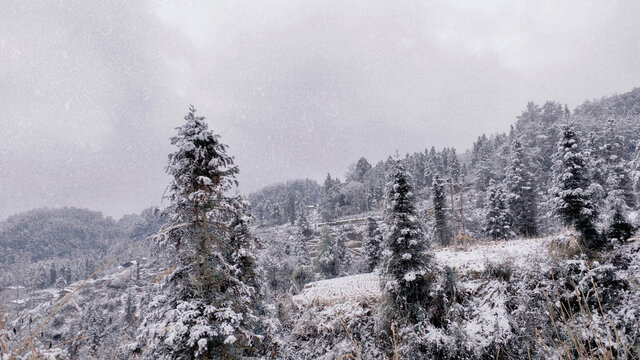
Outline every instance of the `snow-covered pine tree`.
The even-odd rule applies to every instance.
[[[336,216],[336,205],[335,201],[337,191],[336,186],[336,182],[332,179],[330,174],[328,173],[323,185],[320,196],[319,203],[320,213],[322,218],[326,221],[333,220]]]
[[[184,122],[170,142],[178,148],[170,155],[166,171],[173,178],[168,188],[169,206],[164,210],[169,220],[161,232],[159,244],[170,248],[174,267],[155,288],[157,294],[145,310],[141,333],[138,338],[141,347],[147,347],[146,358],[161,359],[212,358],[235,358],[251,355],[261,337],[255,324],[256,310],[251,304],[258,292],[252,244],[254,240],[249,234],[244,213],[244,201],[232,192],[237,186],[236,177],[238,170],[219,136],[210,131],[203,117],[195,115],[196,110],[191,106]]]
[[[227,353],[230,355],[243,356],[255,354],[261,346],[261,341],[264,337],[264,323],[261,317],[265,311],[262,303],[261,284],[263,277],[258,268],[256,254],[256,240],[249,228],[249,222],[253,219],[247,215],[249,205],[243,201],[241,211],[236,213],[229,227],[230,232],[226,259],[233,269],[231,276],[231,291],[227,291],[226,299],[222,302],[236,314],[241,314],[239,321],[230,320],[234,317],[229,317],[229,326],[234,328],[233,335],[237,340],[233,346],[233,352]]]
[[[365,257],[366,270],[370,272],[376,268],[380,262],[381,256],[382,234],[375,219],[371,217],[367,217],[367,231],[364,237],[362,246]]]
[[[308,222],[302,213],[297,220],[296,227],[295,231],[292,237],[292,254],[297,257],[300,264],[305,266],[310,264],[309,250],[307,244],[308,238],[311,234]]]
[[[303,212],[300,210],[298,218],[296,221],[296,229],[291,239],[291,259],[296,266],[291,275],[291,280],[296,291],[301,291],[305,284],[313,280],[313,273],[308,243],[310,237],[313,233]]]
[[[580,232],[582,245],[586,248],[594,250],[602,246],[603,242],[602,238],[595,228],[595,223],[598,214],[593,202],[593,189],[586,165],[588,163],[582,150],[576,133],[572,126],[565,126],[561,132],[557,150],[554,156],[553,175],[553,185],[550,191],[551,197],[551,207],[555,215],[566,225],[573,226]]]
[[[327,228],[323,228],[321,232],[321,236],[318,250],[318,254],[315,259],[315,265],[318,272],[326,278],[334,278],[340,274],[340,266],[346,252],[341,250],[344,246],[344,239],[334,237]],[[342,247],[337,243],[342,241]]]
[[[630,209],[634,207],[636,201],[631,178],[628,171],[628,163],[623,159],[624,147],[624,139],[617,134],[616,128],[614,120],[609,120],[605,130],[605,144],[603,148],[606,161],[606,174],[607,172],[605,207],[606,211],[605,216],[605,222],[607,226],[607,236],[611,239],[616,239],[624,241],[631,237],[634,228],[627,216]]]
[[[431,256],[428,252],[428,243],[424,230],[419,223],[414,205],[414,195],[407,175],[401,163],[396,161],[390,181],[387,187],[387,202],[384,215],[387,231],[384,238],[383,253],[383,263],[381,269],[381,285],[385,300],[385,320],[406,319],[412,322],[416,322],[426,318],[426,305],[428,301],[432,276],[432,270],[430,264]]]
[[[604,148],[603,144],[604,140],[602,134],[592,130],[587,136],[585,147],[585,157],[588,164],[588,169],[591,180],[591,186],[593,193],[593,201],[596,208],[600,208],[604,203],[604,199],[606,195],[605,189],[608,175],[604,152]]]
[[[432,194],[434,217],[435,234],[439,241],[440,245],[447,246],[451,243],[452,233],[447,221],[446,196],[443,182],[437,174],[433,179],[432,190]]]
[[[95,355],[102,343],[106,324],[105,318],[100,308],[96,308],[90,301],[83,309],[83,316],[82,321],[84,333],[84,337],[90,349],[90,353]]]
[[[460,163],[457,156],[455,148],[451,148],[449,155],[450,158],[449,161],[450,174],[453,179],[455,182],[459,182],[460,177],[461,173],[461,168]]]
[[[511,227],[511,218],[506,203],[506,198],[502,184],[496,184],[494,180],[492,180],[487,191],[487,204],[488,208],[484,228],[485,233],[493,239],[496,240],[500,239],[507,240],[516,236]]]
[[[516,138],[512,143],[511,156],[508,168],[506,174],[507,200],[509,210],[512,221],[512,228],[517,235],[524,236],[534,236],[538,234],[537,223],[537,208],[535,184],[530,173],[531,169],[520,141]]]
[[[635,146],[635,150],[633,154],[632,158],[630,162],[631,172],[631,176],[634,186],[636,193],[640,192],[640,141],[639,139]]]

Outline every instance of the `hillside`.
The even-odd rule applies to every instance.
[[[59,209],[39,209],[12,216],[0,224],[0,263],[11,264],[17,261],[29,260],[33,262],[47,259],[67,257],[87,252],[104,254],[111,241],[123,235],[113,219],[104,217],[101,213],[84,209],[70,208],[63,208]]]
[[[562,352],[562,345],[576,335],[575,341],[585,346],[593,341],[605,341],[607,337],[620,336],[617,346],[626,346],[632,359],[639,350],[640,333],[637,326],[640,309],[640,240],[604,255],[600,263],[566,258],[574,240],[571,233],[551,237],[474,245],[467,251],[448,248],[435,250],[434,258],[445,279],[434,291],[455,293],[451,303],[441,305],[448,323],[432,327],[425,331],[430,350],[422,349],[424,358],[470,359],[491,358],[501,352],[510,358],[527,358],[527,350],[535,356],[552,357]],[[367,359],[382,358],[384,354],[381,344],[391,340],[377,330],[376,312],[381,300],[378,273],[368,273],[309,283],[301,293],[291,298],[286,326],[292,329],[284,340],[287,345],[283,351],[288,359],[304,358],[333,359],[349,354]],[[574,283],[583,291],[577,299],[571,288],[562,288]],[[405,341],[417,335],[397,333],[397,342]],[[563,321],[560,315],[570,316],[564,306],[575,306],[569,320]],[[602,324],[602,320],[615,322],[615,331]],[[597,293],[602,301],[602,314],[596,301]],[[403,359],[416,358],[416,352],[409,356],[405,351]],[[546,335],[553,339],[553,343],[546,343]],[[553,315],[558,326],[554,332]],[[578,311],[578,304],[585,307]]]

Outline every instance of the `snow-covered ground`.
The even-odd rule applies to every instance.
[[[523,266],[526,264],[531,264],[548,258],[551,244],[555,241],[561,240],[566,241],[570,237],[570,233],[557,236],[541,238],[518,239],[514,240],[482,243],[469,246],[468,250],[460,249],[456,250],[452,247],[441,249],[434,253],[434,257],[437,263],[443,266],[448,266],[460,273],[477,272],[483,272],[487,263],[502,263],[509,260],[514,266]]]
[[[441,266],[448,266],[463,275],[472,272],[483,272],[487,263],[496,263],[510,262],[515,266],[525,266],[533,264],[543,264],[543,259],[548,259],[551,243],[559,238],[569,236],[565,235],[543,238],[520,239],[508,241],[483,243],[470,246],[467,251],[460,249],[456,250],[452,247],[440,249],[434,252],[434,260]],[[294,297],[295,302],[308,304],[319,301],[329,304],[348,301],[357,301],[377,298],[380,294],[379,276],[375,273],[367,273],[313,282],[306,285],[302,292]]]
[[[489,242],[470,246],[467,251],[451,248],[434,249],[433,260],[439,267],[450,266],[459,277],[459,285],[472,296],[470,297],[465,318],[459,322],[460,330],[466,334],[468,346],[482,348],[488,346],[495,340],[505,341],[513,334],[509,320],[509,311],[506,305],[509,298],[506,281],[488,278],[483,274],[488,264],[507,264],[512,269],[528,267],[543,270],[548,266],[554,244],[569,242],[572,234],[567,233],[546,238],[521,239],[499,242]],[[300,316],[293,331],[303,337],[315,331],[340,333],[342,329],[342,321],[349,323],[370,322],[381,295],[379,277],[378,273],[374,272],[308,283],[301,293],[293,297],[293,302]],[[433,337],[444,336],[439,332],[434,332]],[[446,341],[441,339],[433,341]]]
[[[315,302],[332,303],[350,301],[359,301],[379,298],[380,292],[380,287],[379,278],[376,273],[367,273],[326,280],[319,281],[307,284],[301,294],[294,296],[294,301],[307,304]]]

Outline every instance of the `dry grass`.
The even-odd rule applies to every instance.
[[[552,302],[552,295],[544,293],[548,311],[554,333],[553,338],[544,338],[537,331],[537,338],[549,357],[569,360],[574,359],[597,359],[601,360],[626,359],[632,359],[636,358],[629,347],[622,343],[616,326],[607,316],[602,306],[598,289],[593,277],[592,270],[588,267],[588,273],[591,281],[591,289],[584,289],[574,283],[572,291],[577,301],[578,310],[575,314],[570,305],[569,292],[565,291],[562,298],[556,285],[555,297]],[[584,290],[593,290],[597,303],[597,307],[590,306]],[[599,327],[596,320],[599,316],[606,325],[605,328]],[[584,334],[591,334],[590,338],[586,339]],[[551,342],[551,346],[546,344]]]

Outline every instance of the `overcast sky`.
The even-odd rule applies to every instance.
[[[175,126],[181,125],[189,104],[194,104],[216,132],[220,133],[240,167],[241,190],[246,193],[270,183],[306,177],[322,180],[327,172],[342,177],[346,168],[363,155],[373,163],[395,153],[417,152],[429,147],[455,146],[461,154],[479,134],[505,131],[529,101],[556,100],[574,107],[589,98],[625,92],[640,84],[640,2],[636,1],[298,1],[45,1],[3,0],[0,7],[0,218],[39,206],[75,206],[99,210],[115,218],[160,203],[168,179],[163,170]]]

